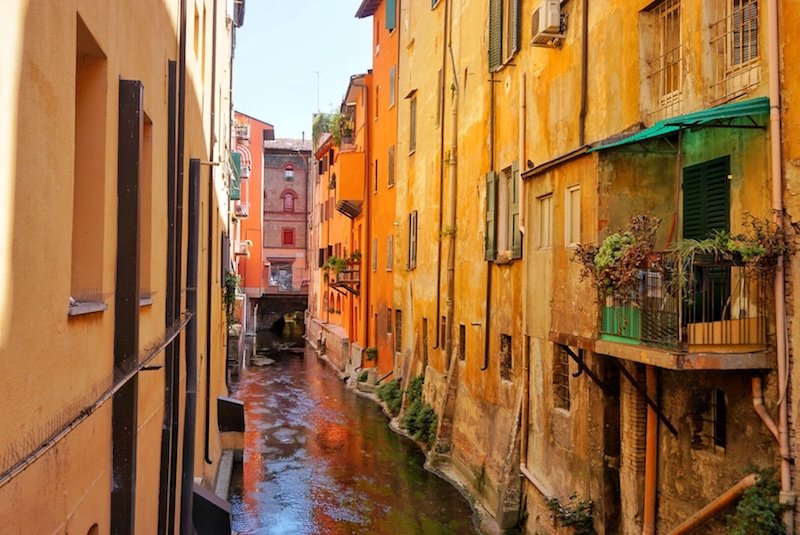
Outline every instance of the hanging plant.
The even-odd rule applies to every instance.
[[[611,295],[620,296],[631,295],[639,283],[641,270],[649,264],[655,252],[655,238],[661,219],[644,215],[632,216],[627,229],[608,235],[598,246],[593,244],[579,244],[572,259],[582,265],[581,279],[590,279],[603,298]]]
[[[225,276],[224,287],[223,301],[225,309],[226,318],[228,326],[234,324],[236,319],[234,315],[234,307],[238,285],[240,280],[238,275],[232,271],[228,271]]]

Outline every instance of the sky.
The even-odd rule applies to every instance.
[[[352,74],[365,73],[371,66],[372,18],[356,19],[355,14],[362,0],[247,0],[244,25],[237,30],[234,64],[234,109],[273,125],[277,138],[301,138],[304,131],[306,140],[311,137],[312,114],[320,110],[326,113],[339,108]]]

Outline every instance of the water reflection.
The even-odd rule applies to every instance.
[[[293,352],[292,338],[277,338],[268,333],[259,333],[259,353],[275,360],[274,364],[244,370],[234,388],[236,397],[245,401],[247,424],[243,470],[234,476],[231,494],[235,530],[240,533],[263,534],[462,534],[474,533],[470,508],[453,487],[421,468],[424,458],[414,444],[389,430],[384,416],[373,402],[354,396],[312,352]],[[280,350],[270,351],[276,345]]]

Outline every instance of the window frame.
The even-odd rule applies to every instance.
[[[281,232],[281,247],[295,247],[295,229],[292,227],[282,227]],[[291,236],[291,241],[287,240],[287,236]]]
[[[564,209],[564,243],[566,248],[574,248],[581,243],[581,188],[580,184],[575,184],[565,188]],[[577,191],[577,203],[574,195]],[[577,222],[577,232],[574,227]]]

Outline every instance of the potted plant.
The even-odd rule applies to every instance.
[[[376,347],[369,347],[364,350],[365,360],[368,362],[373,362],[377,360],[378,351]]]

